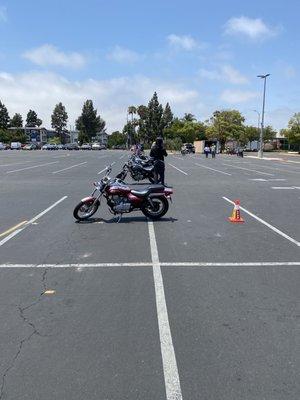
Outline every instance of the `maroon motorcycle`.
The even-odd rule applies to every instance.
[[[95,188],[90,196],[82,199],[80,203],[74,209],[73,215],[78,221],[82,221],[86,220],[96,213],[100,205],[102,196],[106,199],[110,212],[119,217],[118,222],[120,221],[123,214],[141,210],[146,217],[155,220],[159,219],[167,213],[169,206],[168,200],[171,200],[171,196],[173,192],[172,188],[169,188],[162,185],[151,185],[142,190],[134,190],[127,185],[122,180],[116,178],[112,179],[109,175],[111,172],[111,166],[107,167],[105,176],[98,182],[94,183]]]

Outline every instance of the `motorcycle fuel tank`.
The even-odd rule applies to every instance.
[[[127,186],[120,185],[117,185],[109,187],[108,192],[108,193],[113,195],[114,194],[126,194],[130,193],[131,189]]]

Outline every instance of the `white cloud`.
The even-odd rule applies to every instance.
[[[169,44],[173,47],[178,49],[182,49],[187,51],[191,51],[200,48],[204,47],[204,44],[199,44],[192,36],[188,35],[184,35],[180,36],[175,34],[170,34],[167,38]]]
[[[7,22],[8,19],[7,14],[7,8],[4,6],[0,6],[0,22]]]
[[[211,80],[224,81],[224,82],[239,85],[246,84],[248,83],[248,79],[240,72],[236,69],[234,68],[230,65],[226,64],[221,66],[216,70],[200,69],[199,74],[200,72],[200,77]]]
[[[144,76],[125,77],[107,80],[95,80],[89,79],[81,81],[70,81],[57,74],[46,72],[35,72],[20,74],[8,74],[3,71],[0,75],[0,87],[1,99],[7,107],[11,115],[19,111],[25,117],[30,108],[35,110],[43,121],[43,125],[50,127],[50,118],[54,107],[60,100],[64,104],[69,115],[69,124],[74,125],[75,119],[80,115],[83,103],[87,99],[92,99],[100,114],[107,122],[108,132],[118,129],[122,129],[126,119],[126,111],[128,106],[132,104],[147,104],[156,89],[161,103],[170,102],[172,109],[176,115],[180,115],[191,110],[198,110],[200,106],[200,97],[197,91],[188,88],[177,83],[150,79]]]
[[[49,44],[45,44],[39,47],[28,51],[23,54],[23,57],[40,66],[57,66],[68,67],[77,69],[83,67],[86,63],[85,57],[81,54],[76,52],[66,53],[61,51],[56,47]]]
[[[225,33],[232,35],[243,35],[253,40],[256,39],[262,40],[263,39],[274,36],[278,33],[278,29],[267,26],[261,18],[253,19],[243,16],[240,17],[234,17],[228,20],[225,26]]]
[[[244,84],[248,83],[248,79],[237,70],[232,67],[233,66],[227,65],[225,65],[221,67],[221,70],[224,76],[227,81],[233,84]]]
[[[226,89],[228,90],[223,91],[220,98],[223,101],[230,104],[238,104],[243,103],[258,97],[260,93],[250,91],[232,90]]]
[[[127,63],[131,64],[137,62],[141,57],[138,53],[129,49],[118,46],[115,46],[114,48],[107,56],[108,59],[115,61],[119,63]]]

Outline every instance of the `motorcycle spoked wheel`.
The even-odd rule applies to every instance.
[[[154,206],[153,208],[150,203],[146,203],[142,208],[141,210],[145,216],[153,220],[157,220],[164,216],[167,213],[169,206],[168,200],[164,197],[162,196],[158,196],[160,197],[152,197],[151,200]]]
[[[96,213],[98,209],[100,204],[99,200],[93,200],[95,201],[88,200],[86,201],[81,201],[75,208],[73,212],[73,217],[79,221],[83,221],[86,220]]]

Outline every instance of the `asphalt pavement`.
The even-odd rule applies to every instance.
[[[104,202],[90,222],[76,223],[72,215],[75,205],[92,191],[93,182],[100,179],[107,164],[114,163],[112,175],[119,172],[129,154],[125,151],[1,151],[0,158],[0,400],[46,400],[50,399],[129,400],[199,400],[267,400],[300,399],[300,351],[299,334],[300,312],[299,291],[300,275],[300,157],[267,155],[262,161],[252,153],[242,159],[235,156],[217,155],[216,159],[206,158],[202,155],[169,155],[166,161],[166,183],[174,188],[173,201],[166,216],[153,224],[140,213],[126,214],[118,224]],[[241,200],[243,224],[233,224],[228,221],[235,199]]]

